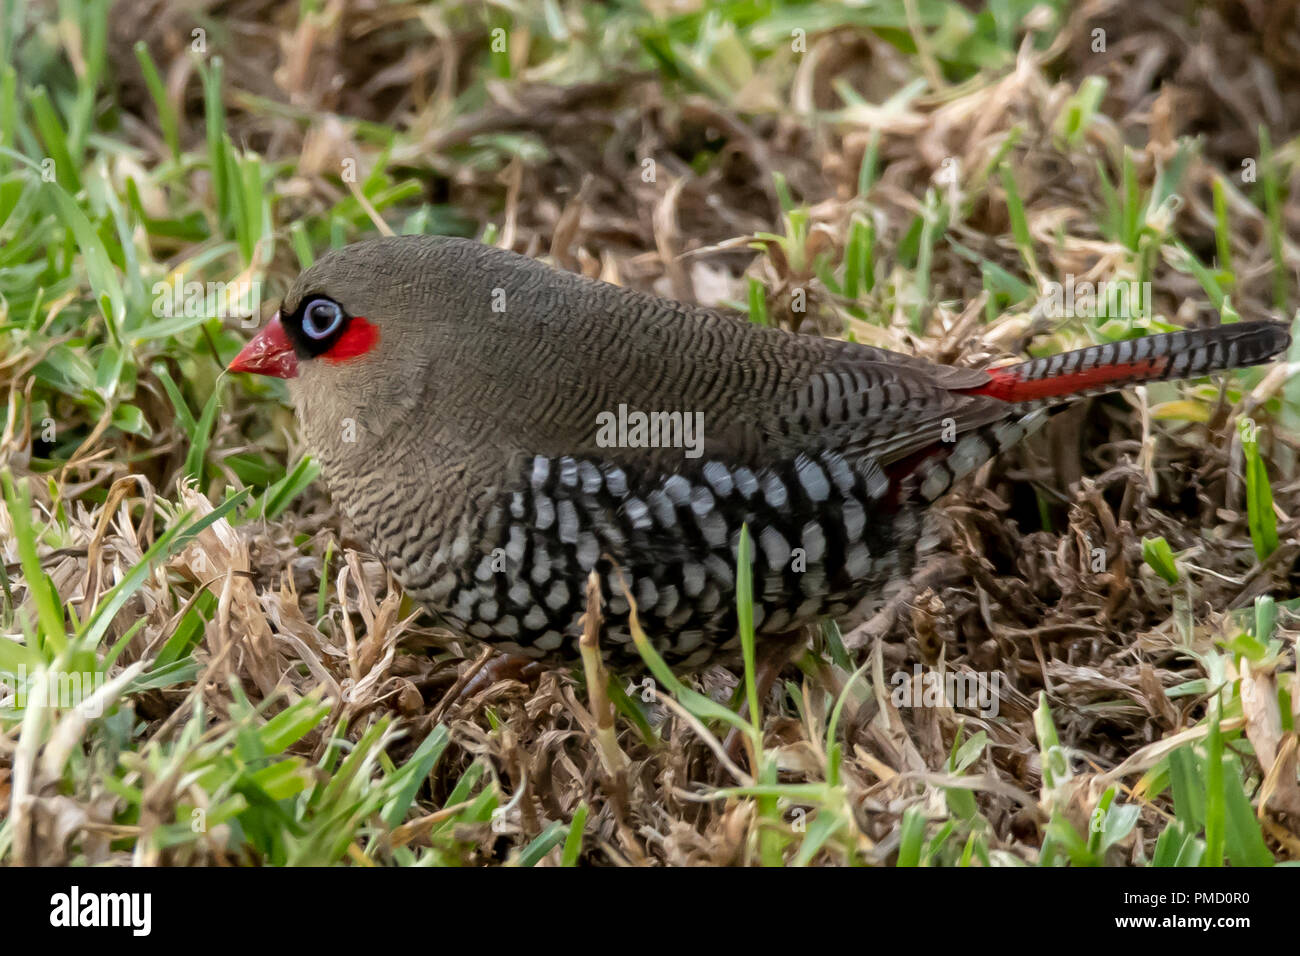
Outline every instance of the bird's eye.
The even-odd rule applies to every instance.
[[[302,330],[310,339],[323,340],[338,330],[344,319],[344,312],[339,304],[329,299],[319,298],[311,301],[303,311]]]

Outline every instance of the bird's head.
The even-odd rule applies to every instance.
[[[274,316],[230,363],[229,370],[286,378],[292,400],[307,430],[323,438],[344,426],[378,437],[406,418],[415,405],[445,397],[446,384],[455,377],[456,354],[469,339],[462,332],[483,309],[465,279],[476,271],[473,265],[477,244],[447,237],[386,237],[357,243],[324,255],[294,280]]]
[[[271,320],[230,363],[229,369],[288,379],[328,376],[328,370],[388,366],[391,372],[401,355],[427,352],[431,332],[445,319],[454,320],[456,312],[445,299],[451,290],[450,262],[466,244],[440,237],[391,237],[360,242],[327,254],[297,277]]]

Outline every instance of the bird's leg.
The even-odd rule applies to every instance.
[[[805,633],[801,628],[781,635],[766,636],[756,645],[755,681],[760,708],[780,673],[804,642]],[[724,745],[728,756],[738,763],[743,753],[743,737],[736,727],[729,732]],[[744,699],[739,713],[742,719],[749,719],[748,699]],[[751,770],[756,772],[757,768],[752,766]]]
[[[527,683],[537,677],[545,669],[540,663],[525,656],[502,652],[494,654],[475,672],[453,698],[457,702],[468,701],[476,695],[499,681],[506,680],[514,680]]]

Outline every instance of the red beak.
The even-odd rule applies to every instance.
[[[228,370],[235,372],[245,372],[287,379],[297,376],[297,359],[292,345],[280,321],[277,311],[268,324],[245,346],[228,366]]]

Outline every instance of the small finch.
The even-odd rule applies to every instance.
[[[629,593],[645,631],[669,664],[687,669],[739,659],[735,604],[737,550],[742,526],[752,535],[754,616],[759,641],[774,641],[823,615],[841,617],[911,571],[925,510],[963,477],[1043,424],[1055,406],[1141,382],[1186,378],[1267,362],[1290,343],[1286,329],[1273,323],[1241,323],[1121,341],[987,370],[953,367],[855,343],[784,333],[718,311],[681,304],[550,268],[526,257],[463,239],[411,235],[362,242],[326,255],[296,279],[273,320],[235,357],[230,369],[286,378],[306,442],[333,496],[406,590],[456,630],[512,653],[537,658],[577,658],[589,573],[599,571],[608,614],[601,644],[610,662],[640,663],[628,629]]]

